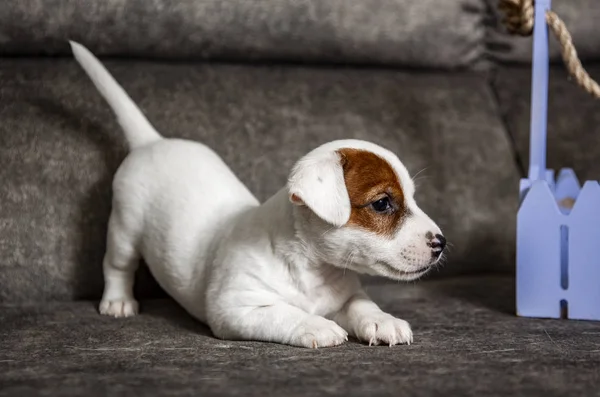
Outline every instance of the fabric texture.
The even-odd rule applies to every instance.
[[[598,352],[600,334],[595,323],[518,318],[514,316],[514,280],[510,278],[464,278],[457,280],[430,281],[411,285],[388,285],[372,287],[367,291],[383,309],[410,322],[416,338],[411,346],[371,347],[353,340],[340,347],[312,350],[258,342],[233,342],[214,339],[206,327],[194,321],[170,301],[142,301],[140,317],[119,320],[98,315],[94,302],[56,303],[0,307],[0,396],[142,396],[159,395],[182,396],[280,395],[293,396],[527,396],[593,396],[598,394],[600,356]]]
[[[514,265],[514,222],[517,200],[518,173],[485,75],[471,73],[449,74],[439,73],[423,74],[367,69],[346,69],[125,62],[105,62],[108,67],[163,135],[201,141],[214,149],[262,202],[284,186],[293,163],[317,145],[336,139],[355,138],[373,141],[396,152],[417,180],[417,198],[423,209],[438,222],[452,246],[448,262],[439,275],[489,271],[511,271]],[[0,184],[0,221],[10,233],[0,233],[0,302],[99,298],[103,286],[101,267],[110,207],[112,177],[125,155],[123,135],[108,107],[79,66],[72,60],[5,60],[0,66]],[[139,296],[154,296],[155,286],[141,282]]]
[[[558,170],[564,167],[574,168],[581,182],[600,179],[600,121],[599,102],[590,96],[574,83],[568,79],[566,71],[558,66],[551,69],[549,80],[547,158],[547,167]],[[530,94],[531,70],[512,67],[500,70],[496,76],[494,83],[499,99],[501,109],[507,123],[508,130],[515,142],[517,155],[525,171],[529,165],[530,114],[531,100]],[[600,68],[597,64],[587,69],[591,76],[596,79],[600,79]]]
[[[596,0],[552,0],[552,9],[565,23],[572,37],[580,59],[585,62],[600,60],[600,35],[598,35],[598,20],[600,20],[600,3]],[[491,11],[494,16],[491,20],[490,29],[488,33],[488,47],[490,55],[495,61],[517,63],[531,63],[532,55],[532,37],[523,37],[509,34],[501,23],[503,15],[497,8],[498,0],[487,0]],[[550,34],[550,57],[553,62],[562,62],[560,46],[554,35]]]
[[[429,0],[228,0],[224,1],[208,0],[4,0],[0,12],[0,55],[41,55],[70,54],[67,39],[79,40],[97,54],[177,59],[275,60],[316,62],[388,64],[418,67],[451,68],[475,67],[484,61],[485,31],[485,0],[455,0],[449,1]]]

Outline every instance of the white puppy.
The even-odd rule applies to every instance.
[[[113,205],[109,223],[107,249],[103,264],[105,288],[100,307],[101,314],[119,317],[136,315],[139,308],[132,291],[135,272],[140,258],[144,258],[157,282],[195,318],[209,325],[215,336],[226,339],[267,341],[312,348],[341,345],[349,334],[369,344],[398,344],[412,342],[412,332],[408,323],[382,311],[362,290],[357,273],[383,276],[396,280],[414,280],[423,275],[438,262],[445,245],[440,229],[417,205],[414,199],[414,185],[406,169],[394,154],[374,144],[357,140],[334,141],[318,147],[299,160],[291,172],[288,185],[261,205],[221,159],[208,147],[196,142],[161,137],[126,93],[93,54],[79,44],[71,42],[74,55],[112,109],[125,133],[131,151],[118,170],[113,180]]]

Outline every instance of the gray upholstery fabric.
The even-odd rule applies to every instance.
[[[563,67],[554,67],[550,72],[549,91],[547,160],[548,167],[557,170],[563,167],[574,168],[582,183],[586,179],[596,180],[600,179],[600,114],[600,103],[592,98],[573,82],[569,81]],[[499,96],[501,108],[507,122],[509,132],[514,138],[518,155],[526,170],[529,165],[530,96],[531,73],[528,69],[514,68],[504,68],[498,72],[494,84]],[[596,79],[600,79],[600,66],[597,65],[587,68],[591,76]]]
[[[283,186],[293,163],[312,148],[330,140],[348,138],[368,139],[395,151],[413,174],[426,169],[417,176],[417,197],[422,207],[438,222],[453,245],[448,263],[441,274],[489,271],[510,271],[514,265],[514,220],[516,209],[518,174],[511,155],[508,139],[500,122],[486,76],[478,74],[414,74],[395,71],[223,65],[107,62],[109,68],[164,135],[200,140],[214,148],[262,201]],[[0,234],[0,302],[61,300],[76,298],[99,298],[102,287],[101,264],[110,205],[112,175],[125,155],[123,136],[110,111],[82,70],[73,60],[5,60],[0,66],[0,201],[0,224],[12,232]],[[154,287],[142,288],[139,296],[153,296]]]
[[[596,0],[552,0],[552,8],[563,20],[571,34],[579,56],[584,61],[600,60],[600,35],[598,35],[598,20],[600,20],[600,3]],[[499,0],[487,0],[490,8],[496,16],[488,33],[488,48],[491,56],[496,60],[506,62],[513,62],[530,63],[532,55],[532,38],[509,35],[500,21],[504,14],[499,13],[497,6]],[[552,34],[550,40],[550,49],[551,59],[556,62],[561,62],[560,46]]]
[[[233,342],[214,339],[206,327],[194,321],[170,301],[142,301],[142,314],[135,318],[119,320],[98,315],[94,302],[81,302],[0,307],[0,396],[142,396],[149,395],[191,396],[272,395],[301,396],[544,396],[598,396],[600,356],[597,351],[600,340],[597,323],[519,318],[514,316],[514,280],[507,278],[464,278],[409,285],[387,285],[370,288],[369,292],[382,308],[411,322],[416,337],[412,346],[371,347],[352,341],[340,347],[310,350],[257,342]]]
[[[68,54],[67,38],[81,41],[98,54],[189,59],[196,58],[256,60],[273,59],[300,61],[377,63],[444,68],[477,66],[483,59],[485,30],[483,23],[485,12],[484,0],[370,0],[228,0],[224,1],[206,0],[4,0],[0,12],[0,54]]]

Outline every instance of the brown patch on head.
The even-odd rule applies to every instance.
[[[391,237],[398,228],[407,212],[404,194],[396,173],[387,161],[373,153],[365,150],[347,148],[338,150],[343,168],[345,182],[351,204],[351,215],[347,225],[360,227],[381,235]],[[386,197],[390,199],[391,209],[385,212],[377,212],[371,204]]]

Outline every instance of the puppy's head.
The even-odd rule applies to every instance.
[[[414,199],[414,184],[407,170],[393,153],[369,142],[354,140],[344,140],[327,143],[310,152],[296,164],[289,178],[288,186],[290,201],[298,206],[305,237],[316,250],[321,259],[333,265],[363,273],[382,276],[399,280],[413,280],[427,273],[440,259],[446,242],[439,228],[417,205]]]

